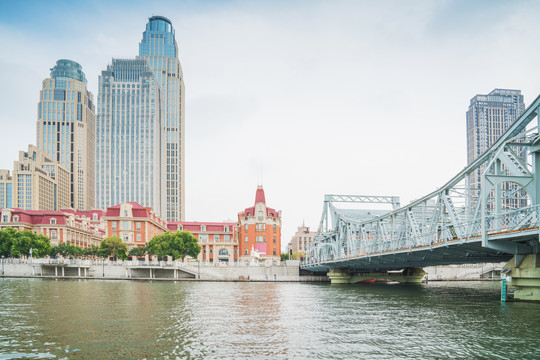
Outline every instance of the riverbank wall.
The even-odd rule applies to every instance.
[[[41,259],[28,260],[14,259],[3,259],[0,277],[14,277],[84,279],[125,280],[203,281],[248,281],[263,282],[267,281],[290,282],[330,282],[327,276],[301,275],[299,269],[299,264],[295,262],[286,262],[279,265],[258,264],[246,265],[225,265],[215,266],[201,265],[196,263],[170,262],[95,261],[83,260],[63,260]]]

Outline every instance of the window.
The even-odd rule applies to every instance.
[[[51,230],[50,235],[51,233],[51,239],[57,239],[57,235],[56,230]]]
[[[245,243],[248,243],[248,236],[245,236]]]
[[[51,225],[55,225],[56,223],[56,219],[52,218],[51,220],[50,218],[50,223]]]
[[[112,224],[112,228],[113,232],[115,230],[117,230],[117,222],[113,221]]]
[[[244,229],[245,227],[245,232],[249,231],[248,230],[248,225],[246,222]]]
[[[256,230],[259,231],[264,231],[265,229],[265,224],[263,223],[257,223],[256,226]]]
[[[216,234],[215,236],[214,234],[214,241],[219,241],[220,237],[220,236]]]
[[[140,222],[136,222],[136,229],[137,231],[141,231],[141,223]]]
[[[224,229],[225,232],[229,232],[229,226],[225,226]]]
[[[208,239],[208,235],[206,234],[200,234],[199,236],[199,240],[202,241],[207,241]]]
[[[273,255],[276,255],[276,249],[273,249]]]
[[[276,244],[276,238],[274,235],[273,239],[273,243]]]
[[[206,230],[206,226],[205,225],[201,225],[201,231],[205,232]]]
[[[93,220],[98,220],[98,216],[95,212],[93,215]]]
[[[260,243],[264,243],[265,241],[265,236],[257,236],[256,238],[256,242]]]
[[[139,243],[141,240],[141,234],[137,234],[136,239]]]
[[[19,217],[17,216],[13,216],[13,222],[18,222],[19,221]]]
[[[248,255],[248,249],[245,249],[245,255]]]
[[[214,253],[213,252],[212,248],[211,250],[210,248],[210,254]]]
[[[224,240],[226,241],[230,240],[230,235],[227,234],[223,236]]]
[[[129,236],[128,234],[124,234],[122,235],[122,239],[124,242],[128,242],[129,240]]]
[[[258,218],[261,219],[263,218],[263,211],[259,211],[258,214]]]
[[[273,232],[276,232],[277,228],[277,226],[275,225],[273,225]]]
[[[9,216],[8,215],[4,215],[3,218],[3,222],[9,222]]]
[[[122,229],[125,230],[131,230],[131,226],[129,225],[131,225],[129,221],[123,221],[122,224]]]
[[[126,210],[124,210],[124,217],[127,217],[128,215],[128,211]]]
[[[182,225],[179,224],[177,227],[178,232],[179,231],[182,231],[183,229]]]

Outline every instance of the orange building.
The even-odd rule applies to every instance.
[[[266,206],[265,195],[262,185],[257,187],[254,206],[246,209],[238,214],[238,239],[240,254],[240,261],[249,261],[256,257],[262,260],[280,261],[281,249],[281,212]]]
[[[107,237],[116,236],[126,242],[129,248],[145,246],[154,236],[159,235],[167,231],[167,224],[154,213],[151,208],[146,208],[135,202],[128,202],[117,205],[108,208],[105,215],[102,219],[106,224],[106,231]]]
[[[194,235],[202,249],[198,257],[198,261],[207,264],[220,263],[235,264],[238,260],[238,240],[236,234],[236,224],[227,222],[182,222],[170,222],[167,224],[169,231],[173,232],[186,230]]]

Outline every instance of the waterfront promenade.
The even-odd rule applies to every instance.
[[[67,278],[74,279],[93,279],[134,280],[193,281],[197,280],[206,281],[284,281],[295,282],[308,281],[325,282],[329,279],[325,276],[316,276],[309,274],[301,276],[298,261],[290,261],[282,262],[278,265],[271,265],[266,263],[245,265],[228,265],[224,264],[208,265],[199,264],[195,262],[169,261],[122,261],[66,259],[10,259],[2,260],[0,275],[7,277]]]

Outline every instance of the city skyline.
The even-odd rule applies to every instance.
[[[532,16],[539,5],[522,2],[486,2],[404,3],[389,1],[373,4],[362,2],[290,2],[276,6],[266,2],[252,3],[244,1],[175,4],[169,1],[152,6],[139,2],[127,9],[124,2],[112,4],[98,1],[88,5],[86,15],[76,14],[81,27],[66,35],[64,23],[54,21],[76,12],[76,6],[67,3],[54,14],[40,14],[40,3],[1,4],[0,33],[2,71],[1,105],[4,111],[0,124],[9,130],[10,124],[19,124],[22,135],[4,131],[0,136],[1,168],[9,169],[18,152],[35,140],[36,101],[41,83],[58,58],[72,59],[83,66],[91,92],[97,95],[97,75],[115,57],[133,57],[133,46],[140,41],[142,24],[152,15],[165,15],[175,24],[180,56],[189,90],[186,94],[186,190],[186,221],[221,221],[234,218],[240,208],[250,202],[261,170],[269,202],[283,211],[283,249],[303,219],[313,230],[318,226],[324,193],[343,193],[401,196],[402,205],[439,187],[466,165],[466,111],[470,98],[497,88],[520,89],[528,106],[540,91],[531,68],[538,51],[532,37],[538,30]],[[308,168],[315,175],[309,180],[303,175]]]

